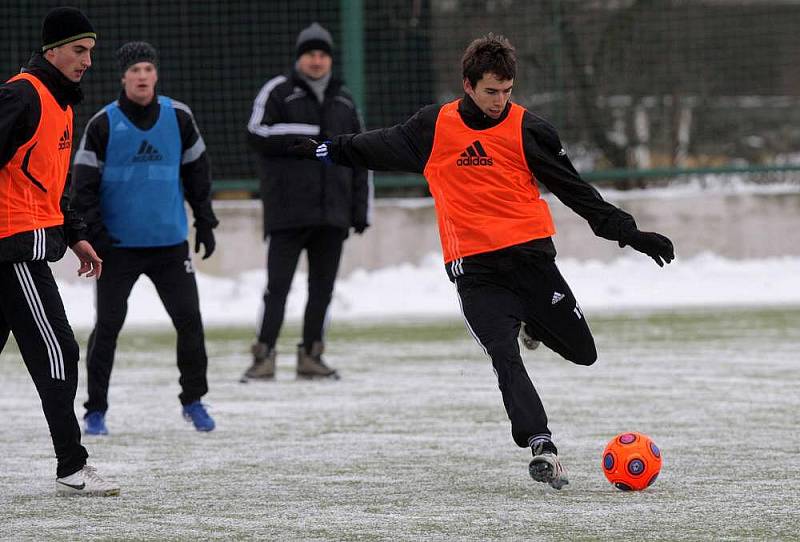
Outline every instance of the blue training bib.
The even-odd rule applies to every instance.
[[[105,109],[109,120],[109,136],[100,190],[100,201],[103,221],[111,235],[120,240],[119,247],[146,247],[169,246],[179,244],[187,239],[188,229],[180,171],[182,151],[181,138],[176,113],[169,98],[158,96],[160,110],[157,122],[151,129],[144,131],[136,127],[121,111],[117,102],[107,105]]]

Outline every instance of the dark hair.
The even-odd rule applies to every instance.
[[[499,80],[511,80],[515,78],[516,70],[516,60],[515,49],[506,37],[490,33],[471,42],[465,51],[462,60],[462,69],[463,77],[469,80],[473,88],[486,72],[494,74]]]

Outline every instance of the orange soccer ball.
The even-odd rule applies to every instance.
[[[662,454],[657,445],[647,436],[641,433],[633,432],[626,432],[618,435],[611,439],[604,449],[602,459],[602,467],[604,475],[615,487],[623,491],[636,491],[644,489],[654,483],[660,471],[662,464]]]

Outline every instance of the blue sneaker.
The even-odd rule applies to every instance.
[[[198,400],[187,405],[183,406],[183,415],[186,420],[193,423],[197,431],[201,431],[205,432],[212,431],[215,427],[215,423],[206,410],[205,406]]]
[[[89,435],[108,435],[108,431],[105,422],[105,412],[99,411],[90,411],[85,415],[84,422],[84,434]]]

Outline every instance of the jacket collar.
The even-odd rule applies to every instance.
[[[39,52],[34,52],[28,63],[22,70],[35,76],[42,82],[51,93],[62,108],[66,109],[67,105],[75,105],[81,102],[83,98],[83,94],[79,83],[75,83],[71,81],[65,76]]]
[[[333,73],[325,90],[325,97],[335,96],[339,91],[343,84],[342,80],[338,79]],[[313,92],[307,83],[299,74],[296,69],[292,69],[289,78],[295,86],[297,86],[313,96]]]
[[[494,119],[482,112],[469,95],[465,94],[458,106],[458,111],[463,121],[470,129],[477,130],[482,130],[490,128],[499,124],[508,116],[512,102],[509,101],[501,115],[498,119]]]
[[[143,106],[129,99],[123,89],[120,93],[118,101],[120,108],[125,115],[138,126],[147,125],[152,126],[157,119],[160,111],[160,106],[158,101],[157,92],[151,102]]]

